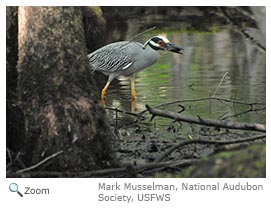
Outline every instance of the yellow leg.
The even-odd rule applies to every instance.
[[[131,92],[132,96],[131,107],[131,112],[135,112],[136,104],[137,97],[136,93],[135,84],[135,77],[134,75],[131,79]]]
[[[135,87],[135,77],[132,77],[131,80],[131,89],[132,99],[135,100],[136,100],[137,97]]]
[[[135,112],[136,106],[137,101],[136,98],[133,98],[131,101],[131,112]]]
[[[108,81],[102,90],[101,95],[102,100],[105,99],[106,93],[107,95],[107,90],[110,84],[110,82]]]

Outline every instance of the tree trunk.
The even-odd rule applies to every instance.
[[[24,149],[27,165],[32,165],[57,152],[63,151],[63,153],[51,159],[49,165],[47,162],[46,170],[59,170],[74,171],[96,169],[103,168],[116,165],[114,155],[111,147],[113,135],[108,124],[104,109],[100,104],[96,91],[96,84],[89,69],[86,57],[86,51],[81,8],[77,7],[19,7],[19,59],[17,68],[19,76],[19,82],[18,86],[21,104],[25,117],[26,138],[24,142]]]
[[[24,119],[23,114],[21,110],[18,105],[18,99],[16,90],[17,86],[18,76],[16,68],[18,57],[18,7],[6,7],[6,70],[7,74],[6,79],[6,102],[7,122],[6,128],[7,136],[6,143],[8,148],[14,152],[18,152],[22,143],[21,142],[23,139],[25,134],[24,131]]]
[[[92,52],[105,44],[106,28],[106,21],[103,16],[103,13],[100,7],[88,6],[90,7],[82,7],[83,18],[84,32],[86,44],[87,52],[88,53]]]
[[[105,42],[106,32],[106,21],[103,16],[103,13],[100,7],[89,6],[87,7],[82,7],[83,18],[84,32],[86,44],[87,52],[88,54],[105,45],[106,41]],[[106,77],[103,73],[95,73],[95,79],[99,90],[100,92],[103,88],[107,79],[107,75]]]

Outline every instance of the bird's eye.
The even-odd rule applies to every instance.
[[[158,43],[161,47],[165,48],[166,47],[166,43],[164,41],[160,40],[159,39]]]

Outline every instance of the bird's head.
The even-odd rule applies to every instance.
[[[183,48],[183,47],[178,46],[170,42],[166,37],[159,36],[155,36],[151,38],[145,43],[145,46],[149,45],[152,49],[157,50],[165,50],[170,51],[176,53],[183,54],[184,49]]]

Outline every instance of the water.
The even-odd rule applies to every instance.
[[[136,103],[132,103],[131,99],[130,82],[128,78],[121,78],[110,85],[107,97],[107,106],[123,110],[139,112],[145,109],[145,103],[154,106],[159,104],[176,100],[196,99],[213,95],[223,98],[240,100],[244,102],[261,102],[265,103],[266,97],[266,60],[265,53],[259,49],[256,45],[243,37],[239,32],[229,28],[217,28],[209,32],[187,31],[164,28],[160,27],[158,31],[154,30],[137,38],[137,41],[143,43],[152,36],[159,34],[163,34],[172,42],[185,48],[184,55],[161,51],[159,61],[152,66],[136,74],[136,81],[137,99]],[[265,110],[255,111],[232,117],[230,116],[249,110],[250,106],[235,104],[237,105],[225,105],[224,103],[213,101],[206,101],[183,103],[186,108],[183,114],[217,119],[220,118],[235,120],[245,122],[254,122],[265,123]],[[118,31],[128,40],[136,34],[143,31],[139,28],[145,23],[139,20],[127,20],[128,27],[125,32]],[[176,112],[181,109],[176,103],[167,107],[167,109]],[[224,74],[225,78],[219,87],[218,86]],[[256,108],[264,108],[265,106],[260,105]]]

